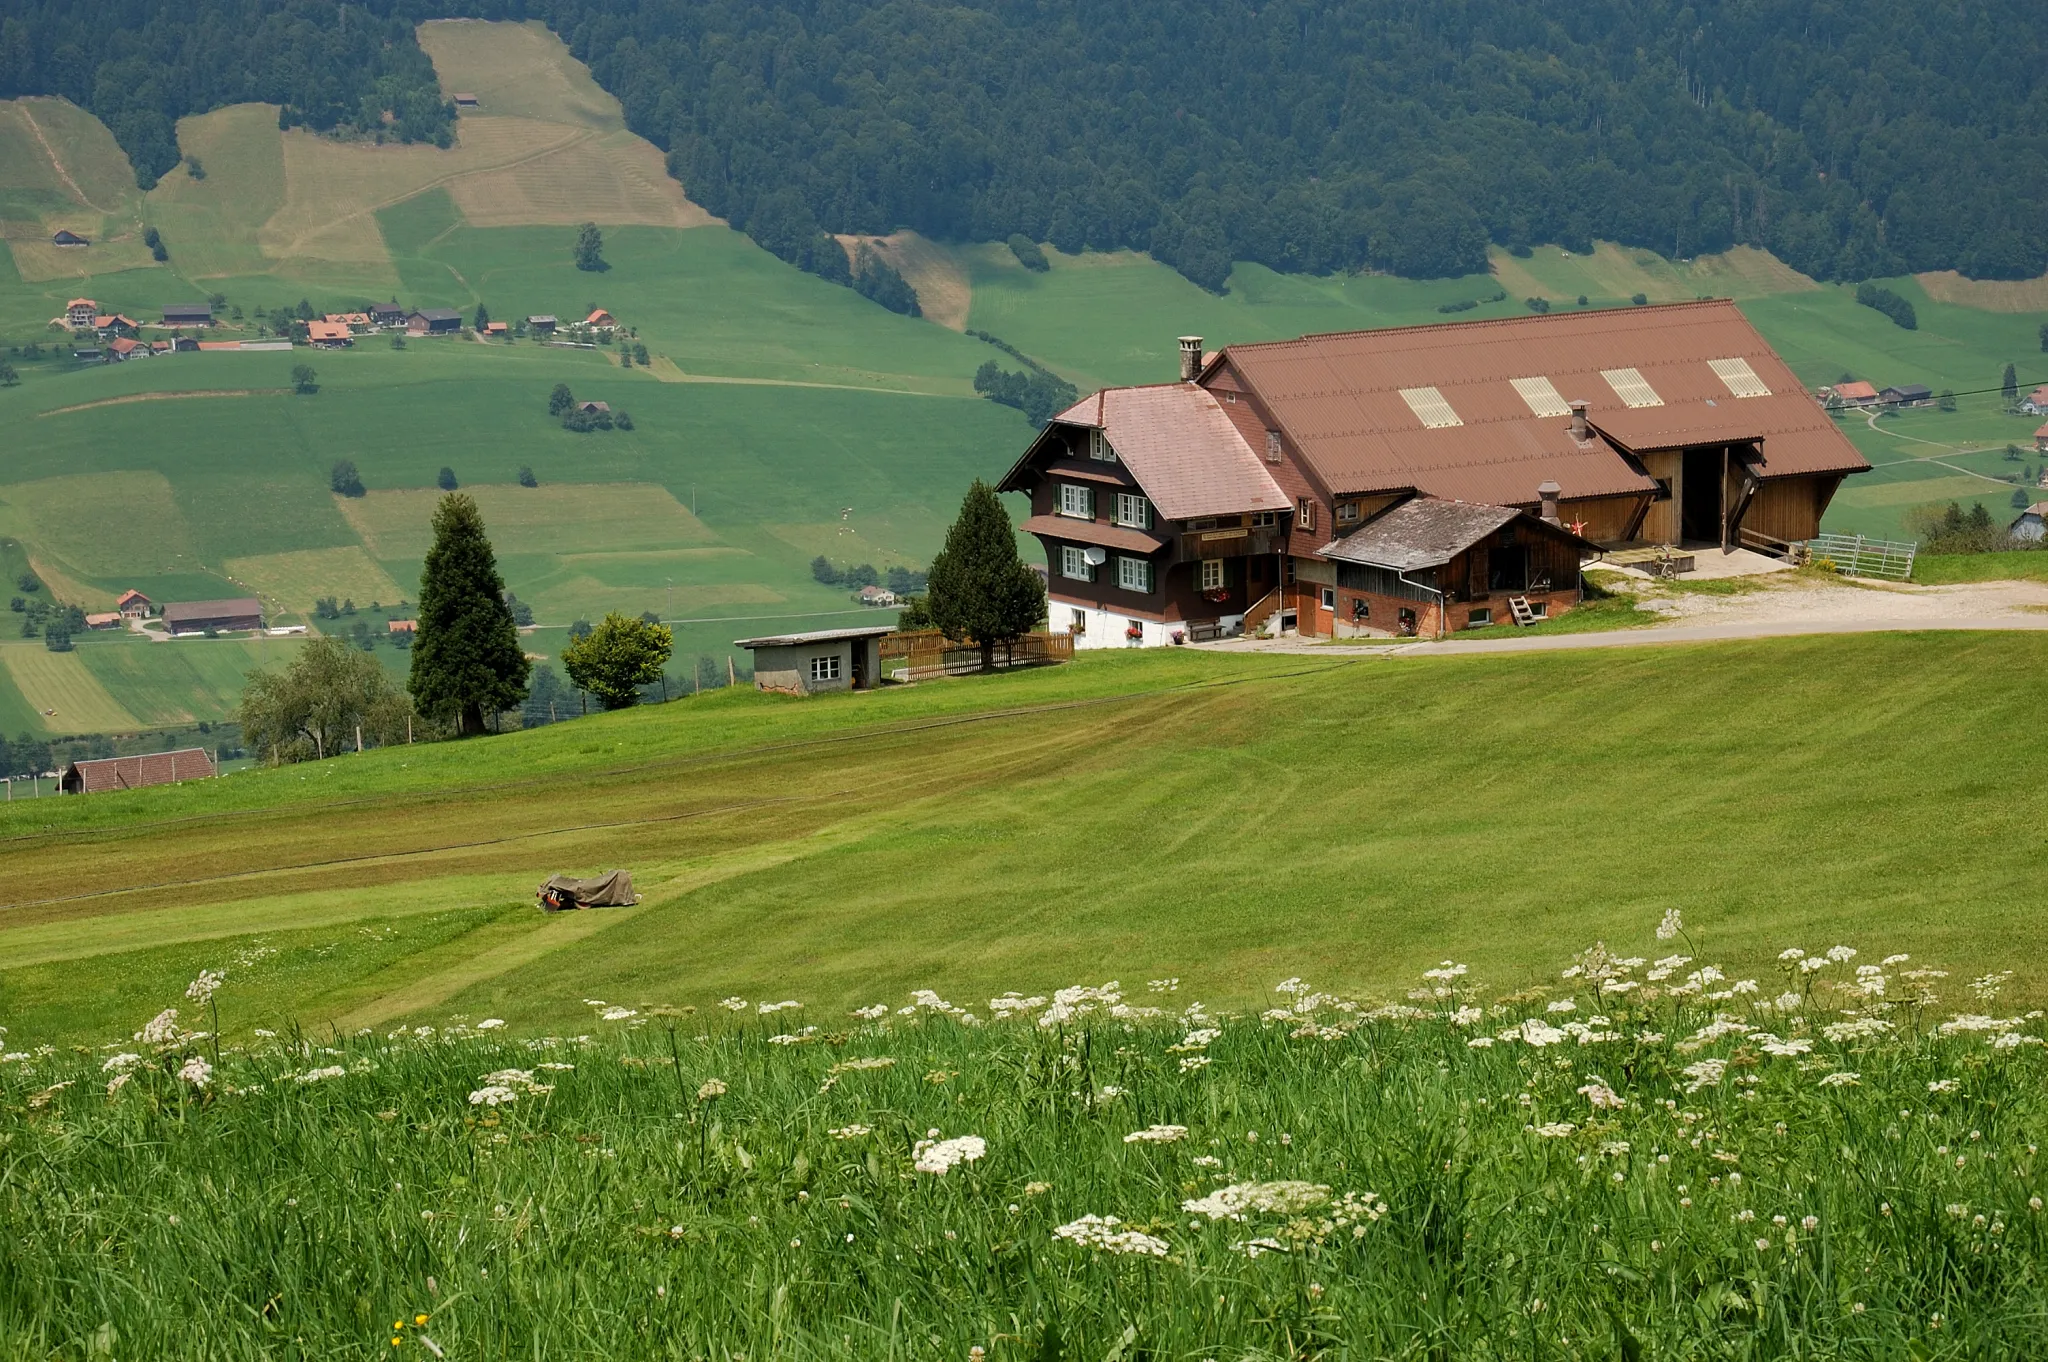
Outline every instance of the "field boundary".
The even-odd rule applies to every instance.
[[[95,400],[90,402],[46,410],[36,413],[36,419],[118,405],[142,402],[187,399],[232,398],[270,395],[279,396],[290,395],[292,390],[288,388],[161,391],[131,394]]]

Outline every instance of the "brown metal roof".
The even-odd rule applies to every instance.
[[[1569,416],[1537,416],[1512,380],[1545,377],[1565,400],[1585,400],[1594,426],[1639,449],[1764,437],[1765,476],[1867,469],[1867,464],[1732,302],[1713,301],[1311,336],[1299,340],[1231,346],[1223,353],[1334,493],[1368,493],[1414,488],[1434,497],[1500,504],[1530,504],[1540,481],[1554,478],[1571,500],[1648,491],[1653,484],[1604,440],[1581,446],[1569,436]],[[1738,399],[1709,362],[1743,359],[1772,396]],[[1460,424],[1426,427],[1402,391],[1434,387]],[[1605,372],[1636,369],[1662,405],[1629,407]]]
[[[1047,514],[1029,517],[1020,528],[1025,532],[1073,542],[1148,554],[1164,549],[1172,541],[1156,533],[1072,517]]]
[[[211,754],[199,747],[170,752],[74,762],[63,775],[64,788],[85,793],[99,793],[211,777],[216,773]]]
[[[220,600],[172,603],[164,606],[162,616],[167,623],[219,618],[261,616],[262,605],[256,598],[236,598]]]
[[[1250,448],[1211,393],[1191,383],[1105,389],[1086,398],[1054,418],[1054,424],[1101,428],[1116,454],[1165,518],[1178,519],[1256,511],[1292,509],[1293,503],[1272,478],[1262,458]]]

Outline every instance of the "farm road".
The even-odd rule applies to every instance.
[[[1462,641],[1452,638],[1419,642],[1363,642],[1353,645],[1290,640],[1239,639],[1201,646],[1224,651],[1272,651],[1292,653],[1420,656],[1629,647],[1823,634],[1903,631],[2048,630],[2048,583],[2006,582],[1929,587],[1883,584],[1813,584],[1803,579],[1729,596],[1685,595],[1647,599],[1643,606],[1666,616],[1669,623],[1606,632],[1566,633]]]

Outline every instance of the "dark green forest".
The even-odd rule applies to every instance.
[[[1222,288],[1233,259],[1313,272],[1370,267],[1423,278],[1482,270],[1489,240],[1513,249],[1553,241],[1581,251],[1597,236],[1682,257],[1749,242],[1818,277],[1849,280],[1951,266],[1979,278],[2027,278],[2048,269],[2048,45],[2040,12],[2020,0],[1337,0],[1312,6],[1299,0],[954,0],[368,0],[187,0],[176,8],[134,0],[0,0],[0,93],[64,93],[107,119],[147,180],[168,166],[170,119],[235,99],[280,100],[311,127],[376,128],[381,105],[406,137],[445,135],[445,119],[406,24],[433,15],[544,19],[622,102],[632,127],[661,146],[692,197],[789,259],[826,273],[848,273],[820,235],[912,227],[935,237],[1147,249],[1205,287]],[[883,274],[862,291],[902,303]]]

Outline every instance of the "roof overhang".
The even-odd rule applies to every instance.
[[[1025,532],[1065,541],[1146,554],[1155,553],[1171,545],[1170,539],[1151,532],[1056,515],[1039,515],[1028,518],[1020,528]]]

